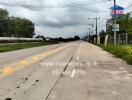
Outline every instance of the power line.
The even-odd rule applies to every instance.
[[[83,1],[85,2],[81,2],[67,3],[63,4],[49,5],[36,5],[22,4],[10,4],[2,2],[0,2],[0,4],[7,6],[18,7],[32,8],[58,8],[71,7],[82,6],[87,5],[91,4],[90,5],[96,2],[90,1]]]
[[[132,11],[132,1],[130,1],[126,4],[128,5],[125,9],[125,11],[131,13]]]
[[[98,17],[94,18],[89,18],[87,19],[92,19],[96,21],[96,42],[97,44],[98,32],[98,20],[101,18],[96,18]]]
[[[78,4],[91,3],[97,3],[94,1],[84,1],[82,2],[73,2],[69,3],[57,4],[58,5],[65,5],[74,4]]]

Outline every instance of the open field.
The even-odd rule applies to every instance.
[[[11,44],[4,44],[0,45],[0,52],[3,52],[17,50],[22,49],[35,47],[48,45],[52,44],[56,44],[52,42],[35,42],[37,43],[33,42],[25,42],[25,43]]]

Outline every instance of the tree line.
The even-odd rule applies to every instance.
[[[52,38],[48,37],[47,38],[41,35],[39,35],[35,38],[42,38],[44,42],[45,41],[46,41],[50,42],[48,41],[54,42],[52,41],[61,42],[65,42],[76,41],[82,39],[78,36],[74,36],[72,39],[71,37],[67,38],[60,37],[56,38]],[[48,39],[48,40],[47,41],[47,39]]]
[[[119,17],[116,19],[117,23],[118,25],[119,23],[120,28],[120,32],[119,30],[118,34],[125,33],[132,34],[132,18],[130,13],[125,14],[123,15],[125,16]],[[107,26],[107,33],[112,34],[113,34],[112,27],[113,26],[109,26],[108,28]],[[111,20],[115,21],[114,20],[113,17]]]
[[[35,28],[34,28],[35,26],[33,22],[25,18],[17,17],[11,17],[9,16],[9,12],[5,9],[0,8],[0,37],[17,37],[32,38],[35,34]]]

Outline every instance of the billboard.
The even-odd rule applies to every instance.
[[[111,8],[111,16],[114,17],[119,17],[124,15],[124,8],[120,6],[117,5]]]

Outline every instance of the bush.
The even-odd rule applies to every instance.
[[[130,45],[115,45],[117,46],[110,44],[108,46],[100,45],[100,47],[101,47],[105,50],[109,52],[117,57],[121,58],[128,62],[130,64],[132,64],[132,46]]]

